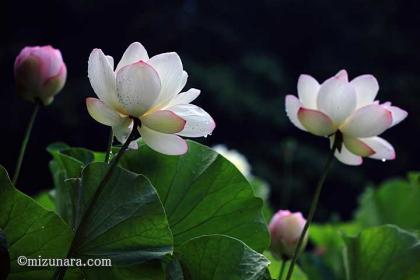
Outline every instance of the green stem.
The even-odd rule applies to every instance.
[[[285,270],[286,260],[282,259],[281,264],[281,266],[279,272],[278,280],[282,280],[283,279],[283,275]]]
[[[114,135],[112,127],[111,126],[108,140],[108,144],[105,158],[105,162],[108,163],[110,159],[112,151],[112,147],[113,139]]]
[[[118,153],[115,157],[111,162],[109,167],[105,175],[101,181],[88,207],[84,213],[82,217],[79,225],[76,230],[73,240],[66,258],[74,257],[76,247],[79,236],[83,232],[85,225],[87,216],[92,209],[109,180],[112,176],[114,170],[122,156],[127,149],[131,141],[135,140],[136,136],[137,127],[139,124],[139,120],[135,118],[134,123],[133,129],[126,141],[121,148]],[[67,269],[67,267],[59,267],[54,274],[53,279],[59,280],[63,280]]]
[[[20,150],[16,166],[15,171],[13,178],[13,184],[16,185],[20,172],[22,164],[26,149],[34,123],[40,107],[41,106],[41,102],[37,100],[36,99],[34,109],[27,127],[26,130],[25,134]]]
[[[341,150],[342,140],[342,134],[338,131],[335,135],[334,139],[334,143],[329,153],[327,160],[325,164],[324,170],[318,182],[308,215],[304,228],[299,238],[298,243],[296,248],[290,265],[288,271],[287,275],[286,280],[290,280],[291,279],[295,263],[296,263],[300,253],[302,249],[304,238],[306,234],[313,219],[318,203],[321,191],[328,173],[331,167],[334,157],[335,152],[337,149]]]

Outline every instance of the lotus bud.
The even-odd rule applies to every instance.
[[[39,99],[44,105],[48,105],[53,101],[54,97],[63,87],[65,83],[67,74],[67,70],[62,58],[60,51],[50,46],[25,47],[16,58],[14,67],[17,90],[19,96],[26,100],[34,102]]]
[[[283,259],[287,259],[292,257],[294,253],[298,243],[301,234],[305,225],[306,221],[300,212],[293,213],[287,210],[279,210],[273,217],[269,225],[269,229],[271,237],[271,243],[270,250],[273,256]],[[304,240],[302,248],[304,248],[307,242],[308,236],[306,233]]]

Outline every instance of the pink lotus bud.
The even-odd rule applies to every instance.
[[[14,68],[18,95],[26,100],[33,101],[37,99],[41,100],[44,105],[48,105],[52,102],[54,97],[63,87],[65,83],[67,74],[67,70],[62,58],[60,51],[50,46],[25,47],[16,58]]]
[[[287,210],[279,210],[273,217],[269,225],[269,229],[271,236],[271,245],[270,250],[273,255],[278,258],[289,258],[293,256],[295,250],[300,236],[303,230],[306,221],[300,212],[292,213]],[[306,233],[304,240],[302,248],[304,248],[308,239],[308,235]]]

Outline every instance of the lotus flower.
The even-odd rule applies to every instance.
[[[248,178],[251,177],[251,167],[248,161],[245,157],[245,156],[240,153],[236,150],[232,149],[228,149],[225,145],[220,144],[213,147],[213,148],[216,152],[220,154],[232,163],[244,176]]]
[[[341,133],[343,140],[342,148],[335,152],[336,158],[347,165],[361,165],[363,156],[385,161],[395,159],[396,154],[392,145],[382,138],[377,136],[389,128],[399,123],[407,117],[407,112],[397,107],[393,106],[388,102],[381,104],[375,99],[379,89],[378,83],[375,77],[371,75],[360,75],[349,82],[346,70],[341,70],[333,77],[328,79],[320,85],[314,78],[308,75],[301,75],[298,81],[298,98],[292,95],[286,96],[286,112],[291,122],[297,127],[318,136],[329,137],[332,146],[337,131]]]
[[[190,104],[200,94],[200,90],[193,88],[181,93],[186,83],[188,75],[184,70],[179,56],[174,52],[160,54],[149,58],[147,51],[140,43],[135,42],[128,47],[115,69],[113,58],[104,54],[101,49],[94,49],[89,57],[88,68],[88,74],[91,85],[99,99],[88,97],[86,101],[89,114],[97,121],[112,128],[115,136],[121,143],[125,142],[133,129],[137,129],[146,145],[159,152],[168,155],[177,155],[184,154],[188,148],[186,141],[179,136],[194,137],[202,137],[212,133],[215,123],[210,115],[200,107]],[[137,128],[133,128],[135,117],[142,123]]]
[[[54,97],[63,87],[66,80],[67,70],[62,58],[61,51],[50,46],[34,47],[25,47],[16,58],[14,68],[18,95],[27,100],[31,101],[40,100],[44,105],[48,105],[53,101]]]
[[[273,217],[269,225],[269,229],[271,237],[271,243],[270,250],[273,255],[278,258],[289,258],[293,256],[295,250],[301,234],[305,225],[306,221],[300,212],[293,213],[287,210],[279,210]],[[308,238],[308,234],[306,234],[304,240],[302,248],[304,248]]]

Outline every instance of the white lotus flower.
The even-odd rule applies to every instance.
[[[236,150],[232,149],[228,149],[225,145],[220,144],[213,147],[215,151],[223,156],[233,164],[234,164],[237,169],[246,177],[250,177],[251,175],[251,167],[245,156],[240,153]]]
[[[381,104],[375,98],[379,89],[378,83],[375,77],[371,75],[361,75],[349,82],[346,70],[342,70],[333,77],[320,84],[312,77],[308,75],[301,75],[298,82],[298,98],[292,95],[286,96],[286,108],[287,114],[292,123],[299,128],[315,135],[329,137],[332,145],[336,131],[340,131],[343,137],[343,144],[341,150],[335,153],[336,158],[347,165],[361,165],[363,156],[385,161],[395,159],[396,155],[393,146],[385,140],[377,136],[389,128],[399,123],[407,117],[407,112],[397,107],[393,106],[388,102]]]
[[[184,70],[179,56],[174,52],[160,54],[149,58],[146,50],[140,43],[136,42],[130,45],[123,55],[115,70],[113,57],[104,55],[101,49],[94,49],[90,55],[88,65],[88,74],[91,85],[99,99],[88,97],[86,101],[89,114],[97,121],[112,128],[115,136],[121,143],[125,142],[133,128],[133,119],[138,118],[142,124],[137,128],[145,143],[153,149],[164,154],[173,155],[184,154],[188,148],[186,141],[179,136],[194,137],[206,136],[212,132],[215,127],[215,123],[210,115],[200,107],[190,104],[200,94],[200,90],[193,88],[181,93],[186,83],[188,75]]]

